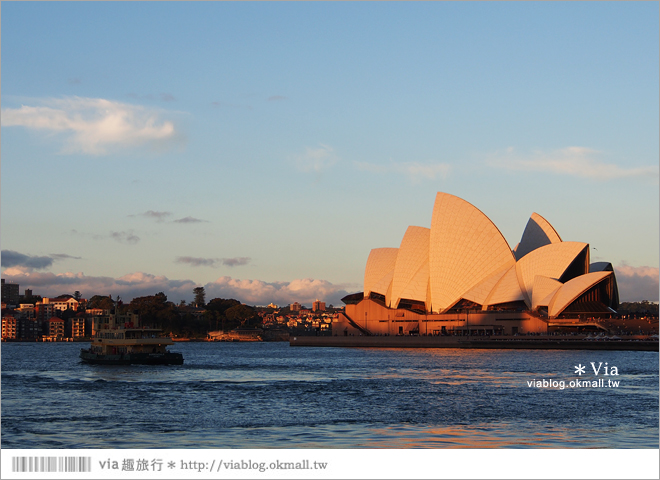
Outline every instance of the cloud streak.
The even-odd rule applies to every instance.
[[[208,221],[196,218],[189,216],[180,219],[174,220],[174,223],[188,224],[195,223],[208,223]]]
[[[54,258],[50,256],[33,256],[27,255],[11,250],[2,250],[1,255],[2,268],[23,267],[30,269],[42,269],[49,268],[54,263]]]
[[[45,256],[35,256],[23,254],[19,252],[11,250],[2,250],[1,255],[1,260],[2,268],[16,268],[22,271],[42,270],[51,267],[55,261],[71,259],[80,259],[82,258],[66,254],[52,254]]]
[[[115,231],[110,232],[109,237],[110,238],[120,243],[132,245],[136,244],[141,240],[138,236],[134,234],[132,230],[127,232],[125,231],[117,232],[113,232]]]
[[[404,162],[398,163],[392,162],[388,165],[375,164],[366,162],[355,162],[355,167],[360,170],[378,174],[394,174],[407,176],[411,182],[416,183],[425,180],[434,180],[437,178],[445,179],[451,171],[451,165],[444,163],[432,163]]]
[[[569,147],[548,152],[536,151],[528,155],[521,155],[514,148],[510,147],[504,152],[497,153],[486,160],[487,165],[497,168],[514,171],[521,171],[540,172],[594,179],[603,181],[628,177],[652,177],[657,180],[659,173],[658,166],[647,166],[628,168],[621,167],[617,165],[605,163],[597,159],[600,152],[589,148],[581,147]]]
[[[63,136],[64,142],[62,153],[81,153],[91,155],[106,155],[111,151],[145,145],[161,148],[167,143],[182,137],[175,127],[172,121],[160,119],[162,113],[142,107],[99,98],[66,97],[59,99],[45,99],[40,106],[30,106],[24,105],[19,108],[7,108],[2,110],[2,118],[3,126],[20,126],[30,129]]]
[[[66,254],[50,254],[51,257],[55,260],[75,259],[81,259],[82,257],[77,256],[73,256]]]
[[[195,267],[202,266],[212,267],[216,268],[222,265],[231,267],[247,265],[251,261],[250,257],[219,258],[205,258],[184,256],[182,257],[177,257],[175,260],[176,263],[181,263],[190,265]]]
[[[79,236],[85,238],[90,238],[97,241],[111,239],[116,241],[119,243],[133,245],[137,243],[141,240],[132,230],[124,231],[111,231],[107,234],[96,234],[81,232],[71,228],[70,233],[72,235]]]
[[[233,258],[225,258],[221,259],[223,265],[232,267],[235,266],[240,266],[249,264],[249,263],[251,259],[250,257],[235,257]]]
[[[172,212],[166,211],[157,211],[149,210],[143,213],[129,215],[129,217],[134,217],[138,216],[147,218],[154,219],[158,222],[162,222],[167,217],[172,215]]]
[[[159,223],[164,222],[166,218],[171,216],[173,212],[165,211],[157,211],[149,210],[139,214],[132,214],[127,216],[132,217],[141,217],[151,219],[155,219]],[[209,223],[208,221],[196,218],[191,216],[187,216],[179,219],[174,220],[167,223],[193,224],[196,223]]]
[[[334,149],[330,146],[321,144],[318,148],[306,148],[305,152],[294,157],[294,161],[297,169],[303,172],[313,172],[318,173],[327,170],[337,163],[339,159],[334,152]]]

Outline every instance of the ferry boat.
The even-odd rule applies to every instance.
[[[184,360],[182,354],[167,351],[167,346],[175,344],[170,337],[161,336],[162,329],[141,326],[138,315],[131,313],[120,315],[109,311],[107,315],[95,317],[93,321],[93,335],[89,349],[81,349],[80,358],[85,362],[94,364],[115,365],[142,364],[153,365],[182,365]]]

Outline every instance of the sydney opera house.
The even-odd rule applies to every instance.
[[[518,244],[512,249],[498,229],[488,217],[470,203],[450,194],[437,193],[430,227],[409,226],[398,248],[378,248],[371,250],[366,265],[364,277],[364,291],[344,298],[345,312],[333,328],[335,334],[392,335],[412,334],[437,335],[544,333],[552,326],[570,324],[572,319],[610,317],[618,306],[618,290],[612,264],[605,262],[590,263],[590,246],[586,243],[562,240],[550,223],[538,214],[532,214]]]

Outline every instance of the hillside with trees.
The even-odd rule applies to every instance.
[[[648,316],[652,316],[657,317],[659,312],[659,307],[658,303],[652,303],[646,300],[639,302],[621,302],[617,311],[618,315]]]
[[[154,295],[134,298],[130,303],[119,306],[120,310],[127,311],[133,311],[139,315],[142,324],[162,329],[165,334],[176,336],[194,338],[205,337],[209,331],[221,330],[226,332],[238,327],[249,328],[255,327],[261,323],[261,319],[253,307],[242,304],[238,300],[230,299],[214,298],[206,305],[200,304],[203,300],[203,292],[196,292],[196,306],[187,306],[184,301],[178,305],[168,300],[166,295],[162,291]]]

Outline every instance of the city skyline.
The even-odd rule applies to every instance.
[[[316,298],[337,306],[345,294],[361,291],[365,264],[371,248],[397,246],[409,225],[429,227],[436,192],[448,192],[478,206],[498,227],[512,249],[518,243],[529,217],[535,212],[549,220],[564,241],[590,242],[592,261],[609,261],[614,265],[622,301],[658,300],[658,173],[659,88],[658,3],[202,3],[15,3],[2,4],[2,277],[46,297],[78,290],[87,298],[97,294],[129,298],[163,292],[174,302],[193,299],[193,288],[204,285],[208,297],[234,298],[249,304],[312,303]]]

